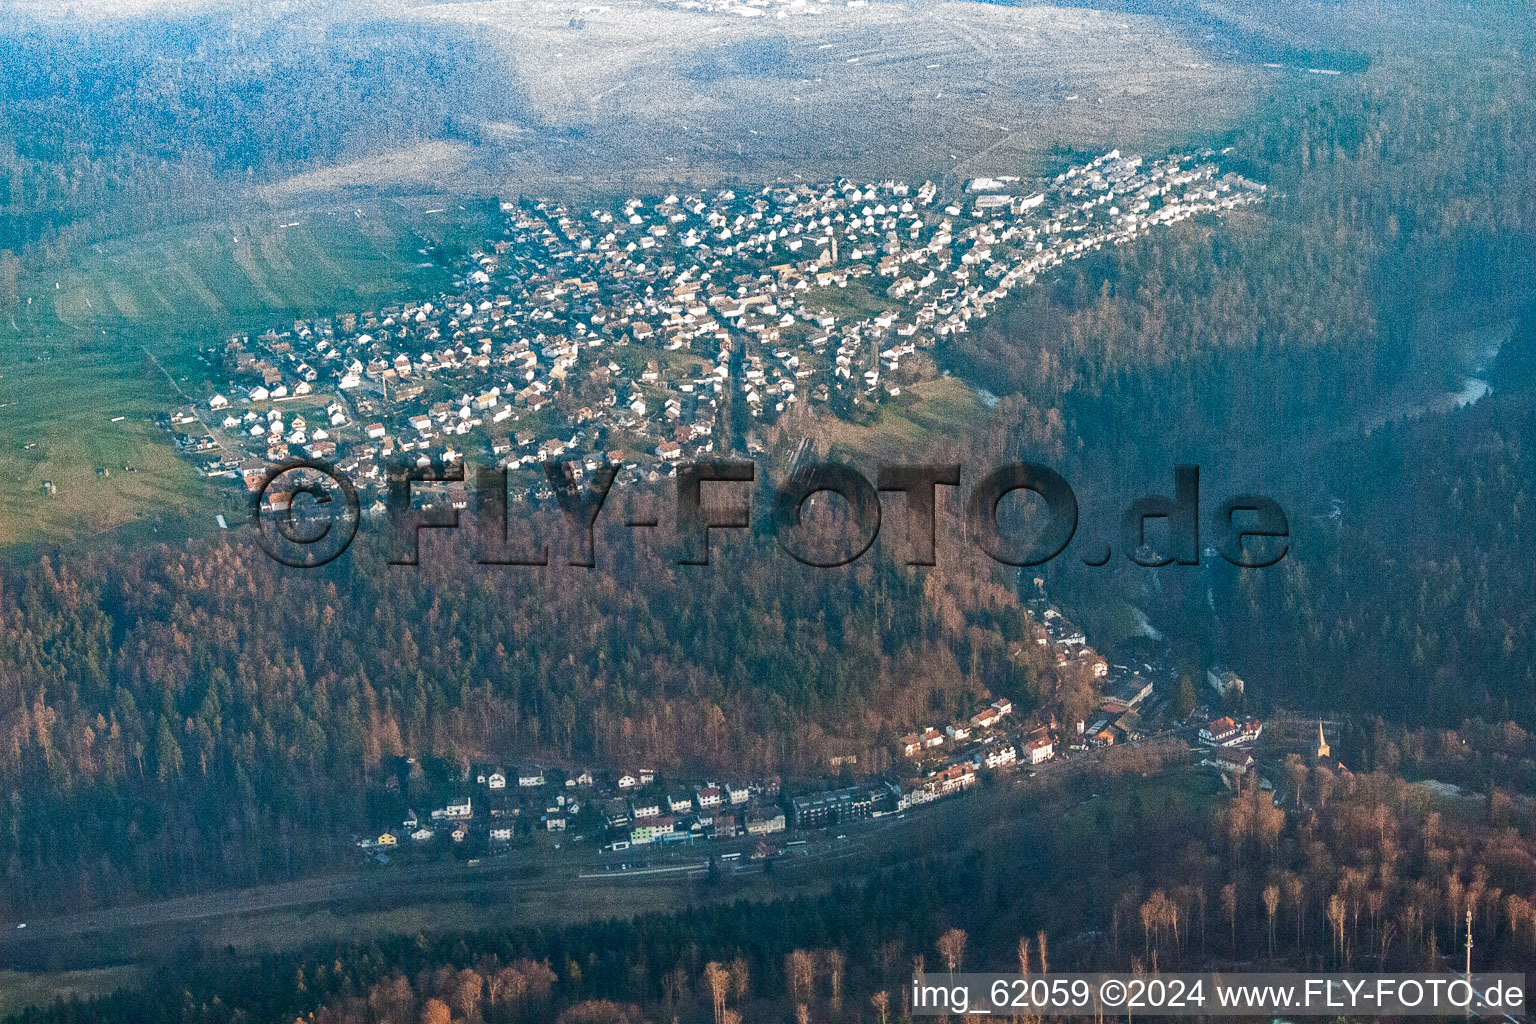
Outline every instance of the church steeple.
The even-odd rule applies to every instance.
[[[1318,721],[1318,738],[1317,757],[1319,760],[1329,758],[1332,753],[1324,735],[1322,721]]]

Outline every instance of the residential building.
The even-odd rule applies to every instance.
[[[786,826],[784,813],[779,808],[758,808],[747,811],[746,830],[749,835],[760,835],[784,831]]]
[[[673,834],[675,827],[675,820],[669,816],[655,818],[637,823],[630,833],[630,842],[635,845],[651,843],[663,836]]]

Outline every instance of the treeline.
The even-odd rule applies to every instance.
[[[386,566],[383,544],[366,529],[345,559],[314,573],[284,569],[247,543],[136,550],[107,546],[88,562],[49,558],[0,582],[0,857],[10,908],[70,906],[297,874],[330,860],[353,832],[395,815],[409,795],[384,793],[402,755],[446,763],[454,780],[478,760],[716,771],[729,776],[825,772],[831,755],[856,756],[861,771],[885,768],[895,736],[917,723],[968,713],[987,693],[1007,694],[1027,710],[1042,692],[1036,671],[1014,654],[1040,658],[1015,594],[984,576],[910,568],[870,555],[843,571],[802,568],[763,536],[716,537],[708,568],[651,556],[630,530],[611,525],[596,570],[467,569],[468,553],[426,555],[419,569]]]
[[[1196,789],[1137,780],[1085,806],[1058,800],[1028,809],[968,851],[961,836],[951,857],[879,871],[867,884],[777,902],[706,905],[671,914],[566,927],[519,927],[485,933],[407,936],[239,960],[231,953],[187,951],[150,976],[143,992],[23,1014],[24,1021],[224,1022],[301,1019],[334,1024],[560,1021],[824,1022],[905,1020],[911,971],[1229,970],[1442,970],[1459,956],[1470,908],[1477,970],[1516,969],[1536,952],[1536,846],[1530,814],[1486,822],[1476,811],[1437,805],[1426,790],[1384,774],[1352,775],[1292,762],[1284,810],[1256,786],[1215,802]]]
[[[518,117],[524,107],[515,68],[505,48],[487,44],[474,29],[316,11],[303,17],[267,16],[252,10],[210,10],[173,18],[153,15],[126,20],[14,21],[0,28],[0,237],[13,252],[42,241],[53,258],[63,258],[76,241],[110,232],[145,229],[172,218],[204,217],[246,185],[348,157],[359,157],[430,139],[474,138],[484,121]]]

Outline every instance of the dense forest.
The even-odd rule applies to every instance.
[[[1529,269],[1536,254],[1536,198],[1527,184],[1536,174],[1536,145],[1526,127],[1536,115],[1536,91],[1524,80],[1464,68],[1422,83],[1392,78],[1390,87],[1359,82],[1273,97],[1252,124],[1224,139],[1239,170],[1269,184],[1266,204],[1215,223],[1146,236],[1135,244],[1067,265],[977,332],[957,338],[951,358],[998,395],[1020,394],[1031,406],[1060,412],[1046,429],[1020,435],[1023,443],[1081,452],[1089,467],[1160,463],[1165,452],[1204,456],[1205,461],[1269,458],[1282,440],[1336,430],[1398,391],[1421,392],[1454,386],[1471,338],[1514,316],[1534,294]]]
[[[1536,725],[1536,612],[1528,598],[1536,584],[1536,565],[1529,546],[1536,489],[1536,395],[1493,396],[1449,416],[1380,428],[1366,442],[1340,446],[1315,468],[1321,484],[1344,503],[1338,522],[1310,523],[1293,559],[1274,575],[1251,573],[1226,588],[1222,637],[1277,703],[1338,707],[1412,723],[1452,721],[1471,712]]]
[[[1531,724],[1536,640],[1528,599],[1536,565],[1525,542],[1536,476],[1528,441],[1536,424],[1536,325],[1530,269],[1536,259],[1536,149],[1525,127],[1536,113],[1530,84],[1471,61],[1422,85],[1394,78],[1389,88],[1360,83],[1272,101],[1264,117],[1229,138],[1241,168],[1269,183],[1271,196],[1256,212],[1155,237],[1071,266],[951,348],[958,367],[1002,395],[1017,445],[1064,467],[1086,508],[1147,489],[1166,493],[1175,463],[1198,463],[1206,480],[1276,496],[1291,516],[1290,555],[1276,571],[1241,574],[1218,566],[1110,576],[1062,560],[1051,567],[1054,591],[1083,613],[1128,596],[1197,661],[1235,664],[1253,683],[1247,696],[1253,709],[1311,707],[1414,723],[1452,724],[1473,714]],[[1493,384],[1490,397],[1460,410],[1432,404],[1473,373]],[[1492,366],[1480,363],[1506,337]]]
[[[304,16],[265,15],[256,7],[208,10],[179,18],[56,22],[15,19],[0,26],[0,244],[15,254],[40,243],[52,259],[64,259],[83,240],[207,215],[228,204],[249,184],[430,139],[474,139],[482,122],[518,116],[524,106],[512,57],[463,26],[450,30],[382,18],[346,19],[321,6]]]
[[[772,903],[701,903],[672,914],[561,927],[517,926],[485,933],[406,936],[241,959],[230,952],[186,950],[175,955],[138,993],[24,1013],[27,1022],[132,1021],[136,1024],[297,1020],[339,1024],[559,1021],[572,1024],[660,1021],[876,1021],[907,1020],[906,983],[913,970],[1178,970],[1182,969],[1439,970],[1458,960],[1470,908],[1476,969],[1518,969],[1536,953],[1536,827],[1528,803],[1515,804],[1495,790],[1491,800],[1441,802],[1388,774],[1352,774],[1294,761],[1287,772],[1293,795],[1283,810],[1256,787],[1216,802],[1194,791],[1132,781],[1114,804],[1061,794],[1023,809],[1008,827],[943,859],[878,869],[868,882]],[[1511,736],[1505,740],[1529,759],[1529,739]]]
[[[68,892],[75,903],[298,874],[325,862],[352,830],[368,827],[370,803],[402,754],[441,760],[454,780],[476,759],[542,759],[600,767],[691,765],[740,775],[824,770],[830,754],[855,754],[869,771],[887,765],[893,738],[918,722],[970,711],[976,698],[995,691],[1031,707],[1040,699],[1036,646],[1019,644],[1030,624],[1013,591],[965,571],[923,576],[887,557],[828,572],[795,565],[765,536],[715,540],[712,566],[694,567],[651,555],[620,525],[599,540],[600,570],[465,569],[466,552],[423,557],[421,568],[387,567],[383,541],[365,531],[346,558],[312,575],[282,568],[249,542],[103,551],[86,566],[54,557],[0,580],[0,791],[6,794],[0,850],[7,885],[4,898],[18,908]]]

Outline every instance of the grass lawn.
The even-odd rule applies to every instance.
[[[152,416],[168,407],[169,384],[137,347],[125,340],[120,344],[38,351],[25,361],[0,360],[0,545],[37,540],[61,544],[166,512],[190,512],[201,500],[210,520],[229,500],[212,509],[217,494],[172,447],[168,435],[154,426]],[[51,481],[59,490],[52,496],[44,495],[43,481]]]
[[[932,445],[978,429],[989,412],[971,387],[954,377],[939,377],[905,388],[900,399],[888,400],[880,405],[877,419],[869,425],[854,424],[829,416],[821,417],[814,432],[826,444],[832,457],[856,466],[872,465],[877,461],[910,461],[927,453]]]
[[[452,276],[434,256],[436,247],[476,247],[492,224],[493,205],[460,206],[423,199],[373,202],[364,207],[257,214],[163,230],[86,247],[63,265],[34,269],[22,279],[23,300],[13,315],[0,315],[0,546],[31,542],[69,544],[136,522],[165,536],[214,529],[214,514],[242,513],[241,495],[225,481],[206,481],[172,449],[169,435],[153,426],[153,415],[184,403],[165,373],[194,383],[208,374],[192,353],[237,331],[254,334],[300,316],[360,309],[442,289]],[[45,497],[43,481],[53,482],[59,493]]]
[[[107,328],[138,328],[153,336],[174,335],[204,336],[217,329],[246,330],[279,322],[280,316],[359,308],[442,287],[452,276],[432,251],[435,247],[478,243],[491,223],[493,205],[447,204],[441,212],[426,213],[427,199],[416,201],[372,201],[363,207],[258,213],[150,232],[86,247],[65,264],[28,273],[21,291],[33,299],[16,313],[16,330],[26,336]]]
[[[843,287],[832,286],[813,288],[805,293],[802,300],[807,309],[823,311],[835,315],[841,320],[855,320],[876,315],[886,311],[901,309],[903,304],[871,292],[864,281],[852,280]]]

